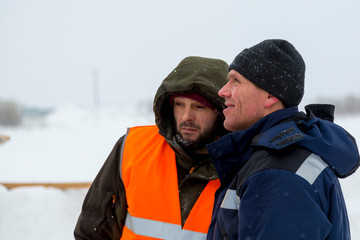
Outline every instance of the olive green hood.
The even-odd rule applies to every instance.
[[[158,89],[154,99],[153,108],[155,115],[155,121],[162,135],[168,140],[172,139],[173,135],[173,122],[174,124],[173,110],[169,100],[171,95],[189,93],[196,93],[201,95],[212,103],[221,115],[224,107],[224,99],[218,96],[218,92],[227,82],[228,64],[222,60],[199,57],[187,57],[181,61],[177,67],[165,78]]]

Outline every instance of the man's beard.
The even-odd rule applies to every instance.
[[[215,130],[216,129],[212,128],[205,131],[206,132],[200,134],[198,138],[195,140],[184,139],[177,129],[175,137],[177,141],[182,148],[183,150],[192,151],[200,150],[205,148],[205,146],[215,140],[217,135]],[[191,127],[200,130],[200,127],[192,123],[189,123],[181,122],[178,128],[181,129],[181,127]]]

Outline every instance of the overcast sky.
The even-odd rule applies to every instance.
[[[151,100],[160,83],[184,57],[191,55],[220,58],[230,63],[239,52],[265,39],[274,38],[288,39],[299,51],[307,64],[305,95],[303,102],[310,102],[324,96],[339,97],[350,95],[360,95],[360,79],[359,75],[360,61],[360,0],[291,0],[224,0],[183,0],[179,1],[163,0],[124,1],[118,0],[0,0],[0,99],[13,100],[25,106],[40,107],[54,107],[67,104],[92,105],[96,99],[103,105],[115,105],[134,104]],[[98,88],[94,86],[95,78],[98,82]]]

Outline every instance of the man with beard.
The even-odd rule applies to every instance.
[[[154,99],[153,107],[156,125],[131,127],[124,136],[119,139],[91,186],[84,201],[82,209],[74,233],[76,239],[205,239],[211,219],[215,192],[220,185],[216,172],[207,154],[206,145],[220,138],[226,131],[223,126],[223,115],[224,101],[217,93],[226,82],[228,65],[223,60],[199,57],[187,57],[167,76],[158,89]]]

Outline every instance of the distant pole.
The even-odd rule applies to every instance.
[[[99,86],[99,73],[96,67],[95,69],[94,67],[92,75],[93,79],[93,103],[95,107],[99,107],[100,103],[100,99]]]

